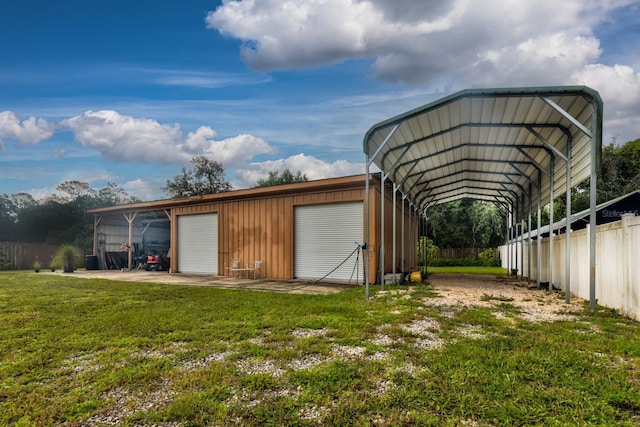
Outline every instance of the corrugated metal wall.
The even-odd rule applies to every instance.
[[[355,188],[336,189],[297,194],[255,198],[189,205],[172,209],[172,221],[171,242],[177,242],[177,216],[218,212],[219,236],[219,245],[218,270],[220,274],[227,274],[224,268],[231,265],[232,259],[240,259],[242,264],[252,264],[254,260],[262,260],[261,277],[286,280],[294,278],[294,206],[301,205],[356,201],[365,201],[364,179],[362,185]],[[370,280],[375,282],[380,246],[380,190],[379,181],[371,187],[371,241]],[[411,220],[408,209],[405,209],[405,257],[415,257],[415,246],[417,242],[417,228],[415,219],[410,229]],[[388,212],[385,216],[387,243],[386,247],[388,272],[392,267],[392,215]],[[172,270],[176,267],[180,255],[177,250],[177,244],[172,244]],[[397,259],[400,257],[401,232],[398,227],[397,239]],[[397,204],[399,226],[401,219],[401,203]],[[393,206],[388,201],[384,209],[391,211]],[[409,265],[415,265],[415,260],[408,260]],[[365,215],[363,208],[363,220]]]

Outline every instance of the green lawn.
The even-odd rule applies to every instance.
[[[471,266],[458,266],[436,267],[429,266],[427,270],[429,274],[434,273],[454,273],[477,274],[506,275],[508,273],[506,268],[498,267],[493,267]]]
[[[640,422],[640,324],[601,308],[594,317],[584,311],[573,313],[572,320],[537,323],[524,320],[508,301],[498,303],[495,308],[447,306],[427,284],[381,291],[375,286],[367,302],[362,287],[332,295],[315,296],[85,279],[21,272],[0,272],[0,425],[41,426],[127,425],[186,426],[215,425],[478,425],[588,425],[637,426]]]

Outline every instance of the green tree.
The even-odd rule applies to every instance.
[[[188,197],[197,195],[212,194],[228,191],[232,189],[231,184],[225,180],[223,166],[219,163],[209,159],[205,156],[198,156],[193,158],[190,162],[194,167],[193,169],[182,168],[181,173],[172,180],[167,180],[166,186],[162,188],[164,192],[172,198]]]
[[[119,205],[123,204],[139,202],[141,201],[140,199],[127,193],[124,189],[117,184],[112,182],[107,182],[106,185],[98,190],[93,202],[95,207],[99,207]]]
[[[640,189],[640,138],[617,147],[614,139],[611,144],[603,147],[601,161],[601,169],[598,175],[596,199],[596,203],[600,204]],[[572,214],[586,210],[590,205],[590,180],[588,179],[573,187],[571,192],[572,208]],[[566,194],[564,193],[554,200],[554,222],[561,220],[566,217]],[[542,215],[542,225],[549,224],[547,206],[547,216]]]
[[[256,187],[262,187],[285,184],[293,183],[298,182],[304,182],[309,180],[305,173],[304,176],[299,170],[296,175],[293,175],[291,171],[287,168],[280,173],[276,170],[269,173],[268,177],[265,179],[259,179],[256,184]]]
[[[470,199],[462,199],[431,208],[427,213],[428,218],[427,225],[427,235],[439,248],[494,247],[504,242],[505,228],[505,216],[494,204]]]
[[[57,186],[58,193],[49,196],[39,201],[34,200],[32,196],[22,193],[15,194],[11,196],[3,195],[0,199],[0,221],[2,225],[0,236],[0,240],[41,243],[62,244],[70,242],[79,247],[86,248],[90,246],[93,238],[93,216],[87,213],[87,209],[91,208],[138,201],[138,199],[129,195],[116,184],[108,183],[106,187],[97,190],[92,188],[88,183],[77,181],[66,181]]]
[[[77,200],[82,197],[95,197],[97,193],[88,183],[75,180],[70,181],[66,181],[60,184],[56,188],[56,190],[63,193],[66,193],[67,197],[62,197],[63,200],[72,201]]]

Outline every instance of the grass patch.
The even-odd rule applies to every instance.
[[[427,270],[429,274],[444,273],[451,273],[474,274],[507,275],[507,269],[500,267],[469,266],[450,266],[443,267],[429,266]]]
[[[331,295],[293,295],[200,287],[147,284],[46,275],[24,272],[0,272],[0,425],[147,425],[464,425],[607,425],[636,426],[640,421],[640,347],[636,346],[640,325],[604,309],[592,317],[586,309],[571,321],[532,323],[523,319],[507,300],[492,308],[471,306],[459,309],[425,303],[439,296],[429,285],[396,286],[383,292],[375,285],[367,302],[362,287]],[[508,311],[509,319],[495,316]]]

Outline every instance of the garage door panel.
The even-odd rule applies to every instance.
[[[318,205],[299,206],[295,207],[295,277],[302,279],[319,279],[328,274],[326,280],[345,282],[362,282],[364,276],[362,255],[356,251],[357,246],[363,239],[363,202],[349,202]],[[344,264],[340,265],[350,254],[351,256]]]
[[[178,217],[178,271],[185,273],[208,274],[218,274],[218,221],[217,214],[201,214],[199,215],[184,215]]]

